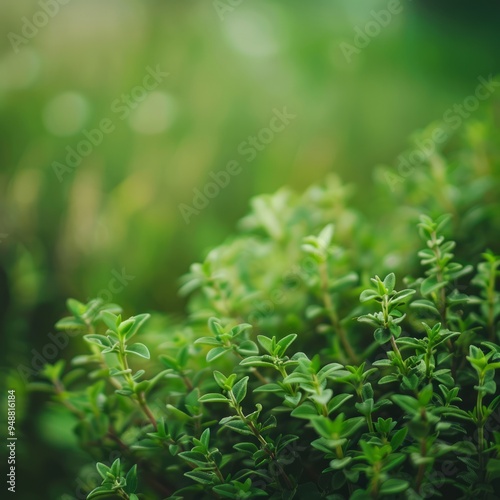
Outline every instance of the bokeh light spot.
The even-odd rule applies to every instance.
[[[232,13],[225,22],[226,31],[226,35],[231,45],[239,52],[252,57],[266,57],[276,54],[280,48],[280,44],[276,33],[276,29],[268,18],[262,14],[257,12],[250,11],[246,10],[238,10]]]
[[[46,128],[49,132],[57,136],[67,136],[75,134],[83,127],[88,117],[89,107],[86,98],[80,94],[75,92],[64,92],[53,98],[46,106],[43,113],[43,121]]]
[[[167,94],[163,92],[156,91],[149,94],[145,99],[131,114],[129,120],[130,127],[139,134],[158,134],[170,127],[174,120],[176,111],[176,104],[173,98]]]

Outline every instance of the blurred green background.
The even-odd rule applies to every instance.
[[[2,3],[0,53],[0,258],[0,317],[3,382],[18,387],[18,417],[24,437],[19,449],[18,484],[60,473],[51,492],[74,488],[75,465],[63,455],[73,444],[68,422],[40,409],[40,397],[29,399],[8,368],[31,363],[32,349],[42,349],[55,321],[62,315],[68,295],[83,301],[100,294],[109,294],[131,314],[155,309],[178,316],[185,306],[177,293],[179,276],[232,232],[252,196],[287,185],[299,191],[333,171],[357,186],[356,197],[368,211],[375,164],[393,164],[406,147],[408,136],[472,94],[481,76],[495,75],[499,69],[499,8],[492,2],[422,1],[395,0],[399,11],[347,61],[340,44],[354,44],[356,33],[392,2],[317,1],[312,3],[248,1],[71,0],[63,5],[55,0],[20,0]],[[194,190],[204,190],[214,173],[224,170],[231,160],[239,161],[241,172],[186,224],[178,205],[193,205]],[[285,108],[296,117],[248,162],[241,144],[269,125],[273,110]],[[105,134],[75,168],[56,175],[54,161],[64,165],[68,147],[77,149],[88,131],[97,128],[103,119],[110,119],[114,131]],[[141,91],[149,67],[167,73],[153,90]],[[110,287],[110,279],[124,270],[129,277],[119,291]],[[132,93],[124,109],[121,99]]]

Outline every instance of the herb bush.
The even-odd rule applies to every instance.
[[[500,418],[497,385],[500,370],[498,277],[500,265],[496,236],[500,227],[497,175],[498,158],[493,137],[494,125],[487,121],[467,124],[460,141],[454,139],[405,177],[393,169],[378,168],[375,176],[381,183],[366,213],[352,207],[350,189],[333,176],[299,196],[286,188],[271,196],[256,196],[236,235],[209,253],[183,277],[180,292],[189,297],[187,318],[180,320],[153,314],[124,315],[119,306],[94,300],[84,304],[72,299],[66,303],[71,314],[56,323],[57,330],[81,333],[82,352],[67,367],[63,359],[44,368],[41,379],[31,384],[31,389],[52,392],[52,400],[74,414],[78,439],[96,462],[97,473],[81,481],[89,491],[78,490],[78,498],[284,498],[354,498],[494,498],[500,484]],[[426,130],[417,139],[426,140]]]

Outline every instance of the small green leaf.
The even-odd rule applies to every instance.
[[[408,427],[404,427],[395,432],[390,442],[391,446],[391,447],[394,451],[400,447],[404,440],[406,436],[408,431]]]
[[[227,377],[222,374],[222,373],[218,371],[214,371],[213,375],[216,382],[223,390],[224,388],[225,390],[226,386]]]
[[[133,328],[134,324],[134,318],[130,318],[120,323],[118,327],[118,332],[121,336],[125,338],[126,334]]]
[[[240,380],[235,384],[234,385],[232,389],[232,392],[235,398],[238,403],[241,403],[245,397],[247,392],[247,386],[249,378],[248,375]]]
[[[86,311],[86,306],[82,303],[75,299],[70,298],[66,301],[66,305],[69,311],[77,318],[81,317]]]
[[[331,413],[342,407],[343,404],[348,400],[354,396],[351,394],[339,394],[331,399],[328,404],[327,406],[329,415]]]
[[[421,295],[426,296],[444,287],[447,283],[444,281],[438,282],[437,277],[433,275],[425,279],[421,284]]]
[[[333,469],[337,470],[345,468],[351,461],[353,457],[345,457],[341,459],[335,459],[330,462],[330,467]]]
[[[150,359],[150,354],[149,350],[144,344],[140,343],[136,343],[126,347],[125,353],[134,354],[146,359]]]
[[[393,374],[392,374],[381,377],[377,383],[381,385],[389,383],[396,382],[399,380],[397,375]]]
[[[96,498],[105,498],[103,497],[111,498],[114,496],[113,491],[114,491],[111,484],[106,484],[99,486],[90,492],[87,497],[87,500],[92,500]]]
[[[319,416],[311,420],[312,425],[318,434],[322,437],[328,439],[332,439],[335,432],[335,422],[323,416]]]
[[[270,384],[266,384],[259,386],[251,391],[254,393],[265,392],[269,392],[273,393],[282,392],[283,388],[279,385],[274,383],[268,383]]]
[[[374,337],[377,342],[381,345],[386,343],[390,341],[392,334],[390,330],[391,329],[383,328],[377,328],[374,333]]]
[[[208,393],[208,394],[201,396],[198,401],[201,402],[205,403],[210,402],[225,403],[229,403],[230,401],[228,398],[221,394],[215,393]]]
[[[252,431],[248,428],[247,424],[243,422],[240,420],[232,420],[224,423],[224,426],[240,434],[245,435],[252,436],[254,435]]]
[[[280,356],[283,356],[290,345],[294,342],[297,337],[297,334],[289,334],[279,341],[278,341],[277,345],[281,349],[276,353]]]
[[[213,484],[215,475],[210,473],[205,472],[196,470],[193,471],[185,472],[184,475],[194,480],[195,481],[204,485],[209,485]]]
[[[295,409],[291,412],[291,416],[298,418],[310,419],[313,418],[318,417],[318,413],[315,405],[307,401]]]
[[[106,326],[111,330],[116,333],[118,333],[118,328],[117,324],[118,316],[108,311],[102,311],[101,313],[101,317]]]
[[[115,477],[119,477],[121,472],[121,463],[120,458],[116,458],[118,459],[115,459],[111,466],[111,472]]]
[[[360,299],[359,297],[360,302],[366,302],[374,299],[380,295],[375,290],[369,289],[365,289],[360,295]]]
[[[103,479],[107,479],[107,474],[111,472],[111,469],[103,463],[97,462],[96,464],[96,468],[99,474],[102,478]]]
[[[389,330],[392,336],[396,337],[397,339],[400,335],[402,330],[400,326],[394,323],[391,323],[389,326]]]
[[[123,389],[116,389],[115,392],[117,394],[125,396],[131,396],[135,393],[133,391],[127,388]]]
[[[366,459],[367,459],[369,463],[373,464],[377,462],[378,459],[377,448],[376,446],[366,442],[367,441],[360,440],[359,443],[360,447],[361,447]]]
[[[389,471],[399,466],[403,463],[404,463],[408,456],[404,453],[393,453],[387,457],[381,471],[385,472]]]
[[[259,449],[254,443],[248,442],[244,442],[242,443],[238,443],[232,446],[237,450],[251,455],[252,455],[258,451]]]
[[[418,396],[419,401],[422,406],[428,405],[433,395],[433,391],[432,384],[428,384],[421,390]]]
[[[310,399],[317,403],[321,405],[326,405],[330,400],[332,398],[333,392],[331,389],[322,389],[319,394],[315,393],[310,396]]]
[[[387,293],[390,294],[393,292],[395,284],[396,279],[394,273],[391,273],[387,275],[383,281],[383,283],[386,289],[387,289]]]
[[[400,303],[406,300],[407,298],[416,293],[416,290],[410,289],[405,289],[396,293],[391,299],[391,303],[395,304],[396,303]]]
[[[221,325],[217,318],[213,317],[211,317],[208,321],[208,326],[212,333],[217,337],[223,334],[224,330]]]
[[[208,352],[206,358],[207,362],[211,362],[225,354],[228,350],[224,347],[215,347]]]
[[[414,398],[410,396],[404,395],[400,395],[398,394],[391,397],[394,402],[410,415],[412,416],[417,413],[420,409],[420,405],[419,401]]]
[[[355,403],[355,406],[359,413],[360,413],[365,416],[371,415],[374,409],[374,401],[371,397],[362,402]]]
[[[423,299],[419,299],[411,302],[410,307],[416,309],[424,309],[430,311],[434,314],[439,315],[439,312],[435,306],[430,300]]]
[[[59,330],[78,330],[87,328],[85,322],[77,318],[71,317],[67,317],[58,321],[54,326]]]
[[[204,345],[221,346],[222,342],[212,337],[201,337],[201,338],[194,340],[194,344],[198,345],[199,344]]]
[[[136,491],[137,485],[137,465],[135,464],[128,472],[126,476],[126,490],[128,494],[133,493]]]
[[[257,338],[258,341],[265,350],[270,354],[274,354],[275,343],[275,339],[272,339],[263,335],[258,335]]]
[[[377,367],[382,366],[391,366],[392,364],[390,360],[386,359],[381,359],[373,362],[372,364]]]
[[[381,485],[380,494],[385,495],[391,495],[399,493],[406,491],[409,487],[409,482],[401,479],[390,478],[384,481]]]
[[[112,345],[110,341],[107,336],[96,334],[87,334],[89,335],[84,335],[83,339],[89,343],[96,345],[100,347],[109,347]]]
[[[131,317],[130,320],[133,320],[133,324],[131,328],[128,328],[125,334],[125,340],[128,340],[134,336],[145,322],[150,318],[150,314],[144,313],[145,314],[141,314]]]
[[[249,356],[241,361],[240,364],[241,366],[268,367],[273,367],[274,365],[273,363],[268,361],[264,361],[264,356]]]
[[[201,453],[196,452],[192,451],[184,451],[186,452],[182,452],[178,453],[178,456],[183,459],[197,466],[202,467],[206,467],[207,463],[205,456]]]
[[[204,446],[208,449],[209,448],[210,436],[210,430],[208,427],[202,434],[200,437],[200,440]]]
[[[330,223],[324,227],[318,236],[319,241],[323,247],[323,248],[327,248],[331,243],[334,233],[334,225]]]
[[[244,332],[248,330],[250,330],[254,327],[252,325],[247,323],[237,325],[230,330],[230,333],[233,338],[238,336],[242,334]]]
[[[260,352],[256,343],[250,340],[245,340],[238,345],[237,350],[238,353],[245,357],[250,356],[256,355]]]

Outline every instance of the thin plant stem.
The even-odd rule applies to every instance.
[[[328,288],[329,277],[326,262],[321,264],[319,269],[320,273],[322,294],[322,298],[332,324],[347,355],[351,363],[356,364],[358,363],[358,357],[347,337],[347,334],[340,321],[337,312],[330,295]]]
[[[273,462],[275,462],[280,475],[284,482],[288,490],[293,490],[293,484],[281,465],[277,459],[277,457],[273,450],[270,449],[269,444],[262,435],[253,422],[246,417],[243,412],[241,407],[235,398],[231,391],[229,393],[232,405],[240,419],[245,423],[260,443],[262,448]]]

